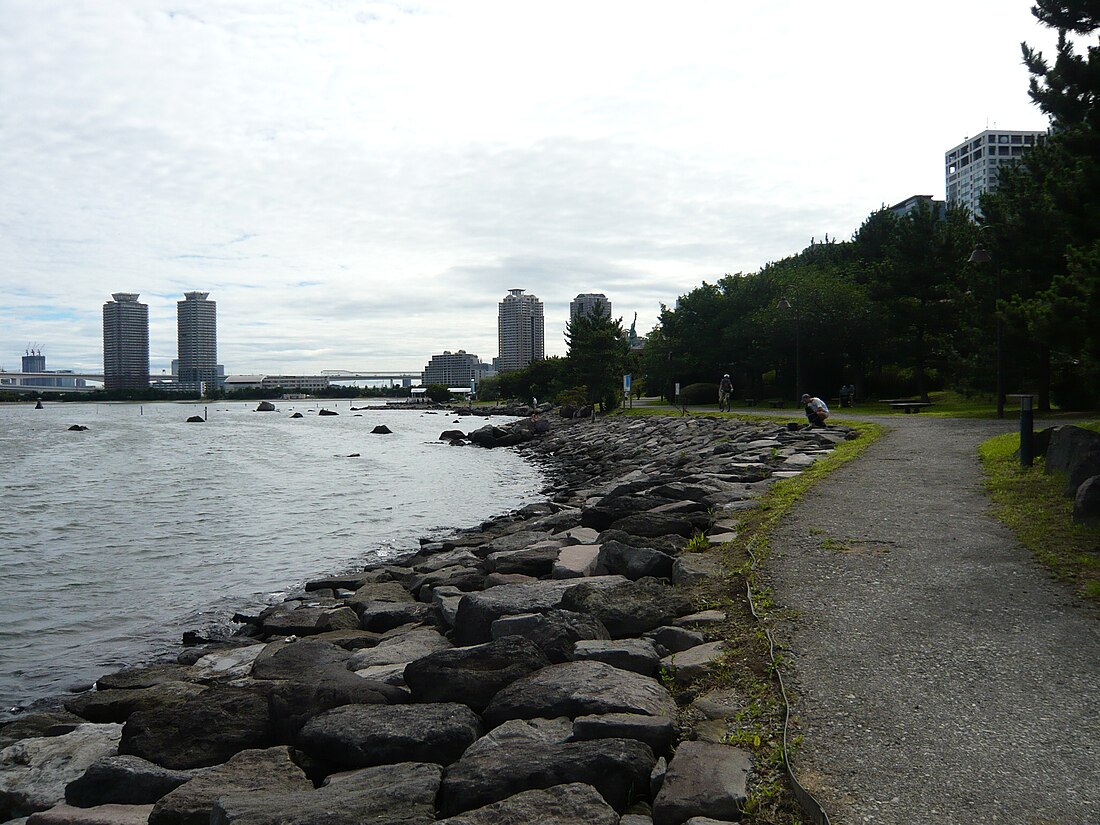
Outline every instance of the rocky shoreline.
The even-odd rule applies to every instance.
[[[681,690],[723,659],[722,643],[710,637],[726,616],[695,603],[698,586],[720,572],[715,548],[732,538],[739,511],[752,507],[771,482],[800,472],[853,433],[845,429],[807,430],[784,424],[698,417],[621,417],[565,420],[552,416],[486,429],[485,447],[509,444],[552,469],[548,500],[441,538],[426,538],[405,554],[354,572],[310,581],[302,591],[255,615],[237,615],[240,631],[229,639],[188,638],[177,660],[101,677],[95,690],[67,699],[64,710],[29,713],[0,729],[0,820],[44,825],[360,823],[608,823],[673,825],[739,820],[753,779],[752,754],[695,731],[685,719],[705,718],[712,727],[737,711],[730,698]],[[454,444],[479,443],[474,433],[440,434]]]

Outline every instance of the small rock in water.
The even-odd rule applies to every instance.
[[[295,419],[303,418],[304,416],[299,412],[294,412],[290,417],[290,418]]]
[[[352,453],[354,454],[350,454],[346,457],[352,458],[353,457],[361,457],[360,453]]]
[[[186,423],[204,423],[205,419],[201,416],[197,415],[193,415],[186,419]]]
[[[338,412],[326,409],[321,409],[318,413],[319,416],[336,416],[340,414]]]
[[[255,411],[275,411],[275,405],[268,401],[261,401],[257,407]]]
[[[85,431],[88,429],[85,425],[74,424],[67,429],[70,431]]]
[[[374,434],[391,434],[392,430],[385,425],[379,425],[375,427],[370,431]]]

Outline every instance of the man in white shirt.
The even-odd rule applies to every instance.
[[[805,406],[805,411],[810,427],[826,427],[826,420],[830,414],[829,410],[824,401],[817,397],[813,397],[808,394],[802,394],[801,401]]]

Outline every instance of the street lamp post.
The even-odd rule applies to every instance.
[[[776,308],[784,311],[793,310],[794,315],[795,335],[795,399],[796,403],[800,401],[802,392],[801,381],[800,337],[799,320],[799,313],[797,307],[793,307],[787,298],[784,296],[779,299]]]
[[[999,301],[1001,296],[1001,277],[999,267],[995,271],[996,280],[994,313],[995,317],[995,385],[997,417],[1000,419],[1004,418],[1005,395],[1004,386],[1004,373],[1002,340],[1003,336],[1003,324],[996,305]],[[968,260],[969,263],[980,264],[990,263],[992,256],[979,239]]]

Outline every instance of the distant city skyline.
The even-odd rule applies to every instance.
[[[420,0],[416,3],[218,0],[6,1],[0,36],[0,196],[0,365],[13,370],[27,342],[38,342],[58,368],[100,370],[100,303],[115,290],[139,292],[149,309],[151,370],[165,373],[176,354],[175,302],[197,283],[218,298],[220,360],[233,372],[310,373],[322,368],[419,369],[428,355],[460,347],[487,357],[496,350],[496,302],[514,284],[526,284],[544,303],[546,354],[565,354],[564,329],[572,296],[594,289],[613,297],[616,317],[637,318],[644,336],[680,294],[730,273],[755,271],[825,236],[848,239],[870,212],[921,193],[944,198],[944,152],[986,129],[1043,130],[1047,121],[1028,99],[1021,40],[1051,55],[1056,37],[1029,15],[1030,0],[817,3],[806,0],[751,4],[562,1],[552,6],[492,0]]]

